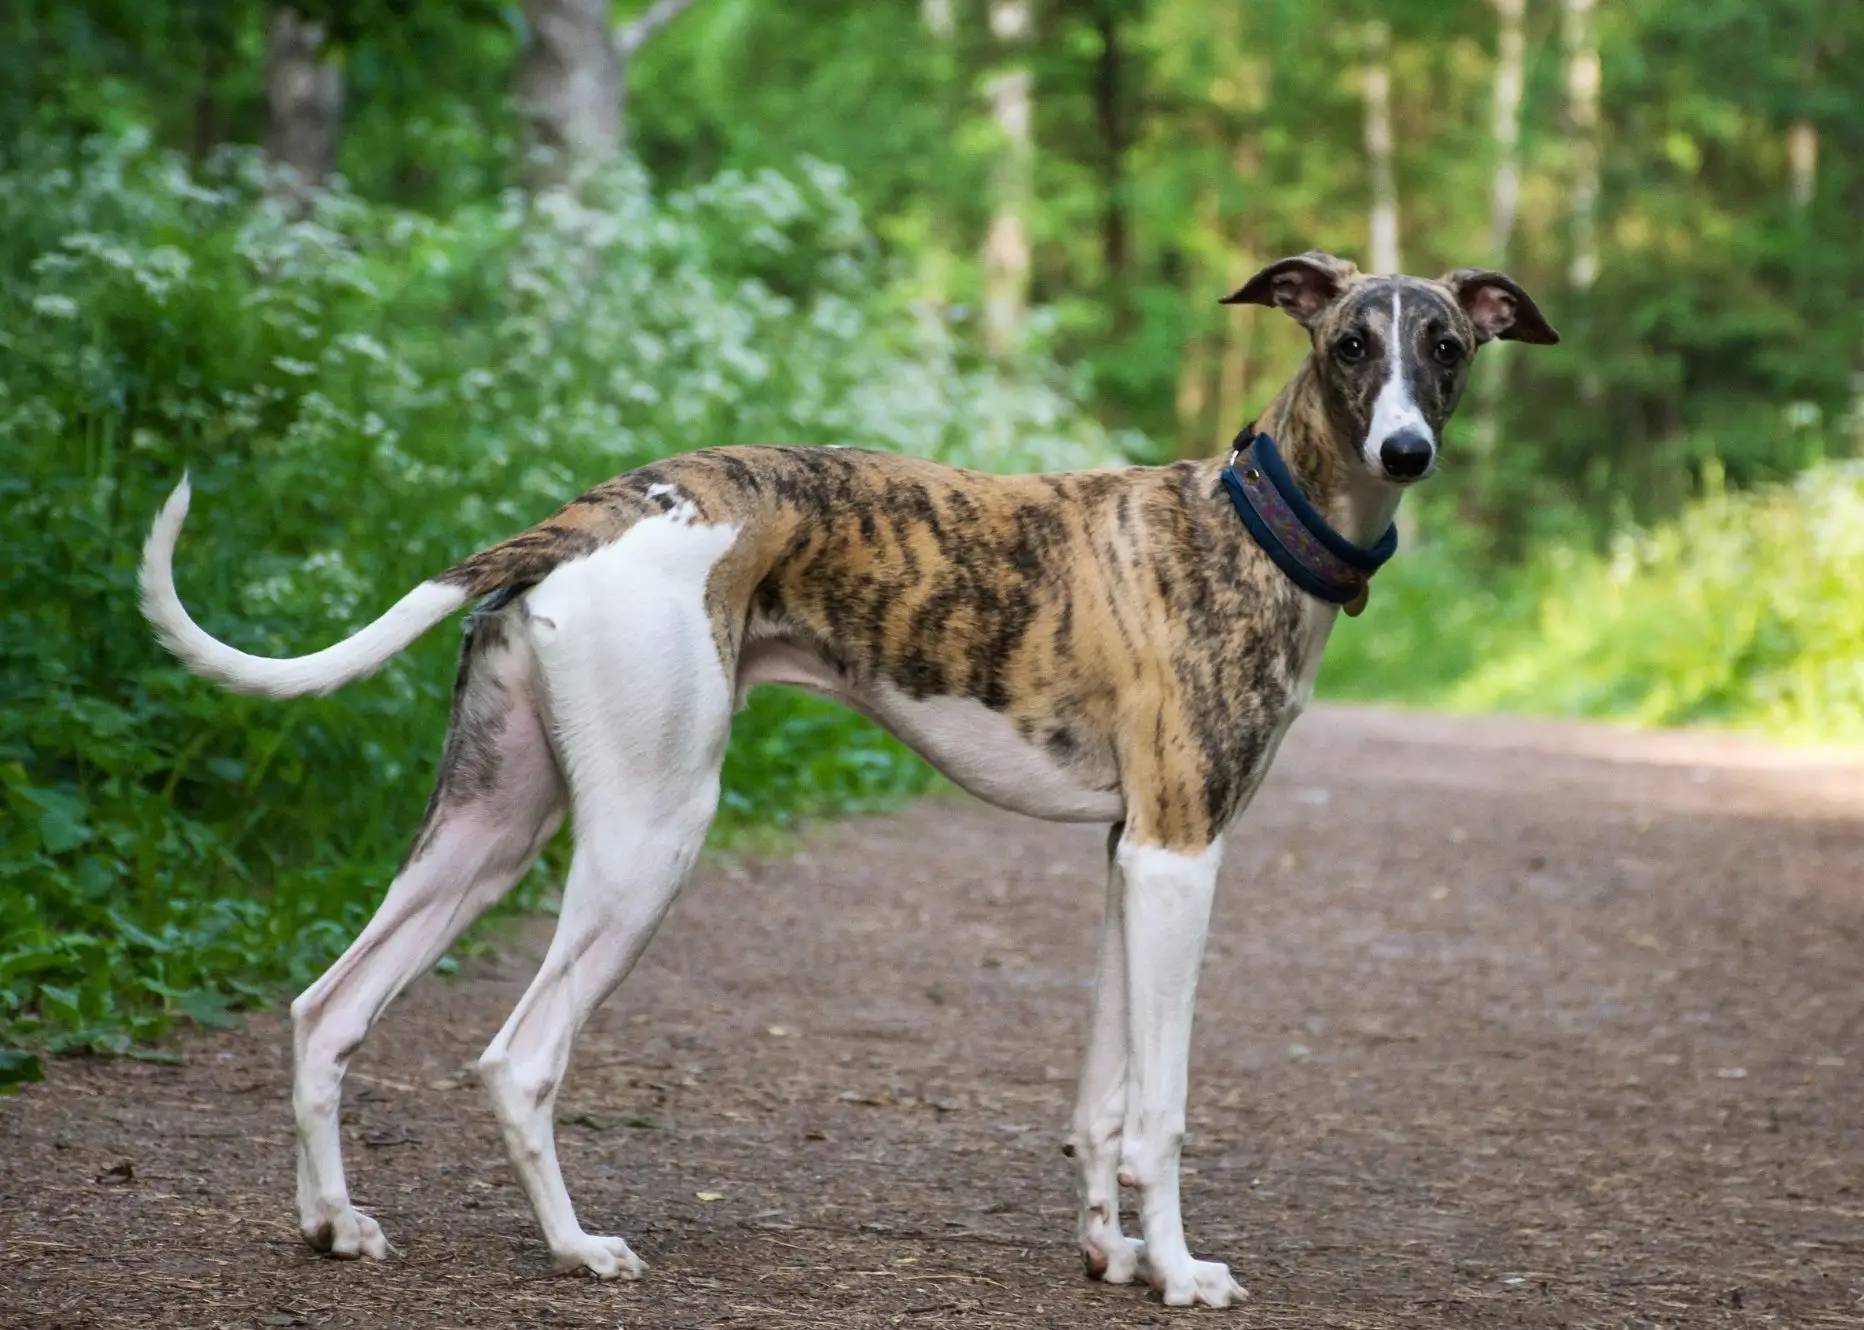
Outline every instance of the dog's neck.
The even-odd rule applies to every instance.
[[[1357,460],[1360,441],[1346,437],[1346,431],[1329,408],[1310,356],[1256,421],[1256,430],[1272,435],[1302,492],[1339,533],[1361,546],[1373,543],[1390,526],[1402,496],[1400,487],[1373,478]]]

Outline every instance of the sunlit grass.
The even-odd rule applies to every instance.
[[[1500,711],[1619,719],[1646,725],[1711,725],[1741,728],[1795,743],[1864,742],[1864,467],[1831,463],[1805,472],[1794,484],[1745,494],[1713,493],[1649,531],[1625,533],[1602,555],[1565,543],[1539,548],[1525,567],[1488,577],[1469,552],[1443,543],[1397,560],[1379,579],[1371,612],[1336,631],[1322,681],[1322,694],[1471,712]]]

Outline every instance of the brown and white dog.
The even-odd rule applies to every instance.
[[[1079,1171],[1079,1242],[1089,1273],[1112,1284],[1143,1278],[1173,1304],[1226,1305],[1244,1294],[1224,1264],[1193,1260],[1179,1216],[1179,1167],[1194,994],[1224,835],[1256,791],[1288,726],[1308,699],[1336,610],[1285,577],[1247,532],[1220,485],[1221,461],[1033,476],[983,475],[908,457],[837,448],[728,447],[677,455],[598,485],[540,524],[448,568],[342,644],[294,660],[255,658],[211,638],[188,617],[172,582],[172,556],[189,501],[185,479],[159,515],[143,554],[143,605],[162,642],[193,670],[234,689],[280,697],[326,692],[371,672],[448,614],[473,602],[436,789],[423,824],[378,913],[342,957],[293,1004],[298,1202],[303,1237],[334,1256],[387,1255],[382,1229],[350,1204],[339,1148],[339,1094],[347,1063],[384,1007],[525,871],[569,810],[577,837],[554,940],[532,984],[479,1061],[513,1163],[558,1267],[632,1279],[645,1267],[621,1238],[589,1235],[578,1222],[555,1157],[552,1110],[578,1031],[639,957],[691,869],[715,809],[731,715],[751,686],[784,682],[836,697],[877,720],[979,798],[1041,818],[1111,824],[1109,881],[1089,1039],[1069,1150]],[[1364,276],[1346,261],[1313,252],[1270,265],[1228,299],[1280,307],[1309,330],[1314,351],[1262,418],[1305,494],[1339,533],[1360,544],[1388,526],[1405,486],[1430,474],[1477,345],[1491,339],[1558,340],[1530,299],[1505,275],[1464,269],[1439,280]],[[1121,1234],[1119,1187],[1137,1188],[1143,1237]]]

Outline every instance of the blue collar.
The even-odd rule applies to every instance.
[[[1249,533],[1283,572],[1303,590],[1328,603],[1343,606],[1348,616],[1357,616],[1366,605],[1370,577],[1396,552],[1398,537],[1395,524],[1370,548],[1362,548],[1336,532],[1303,493],[1269,435],[1255,433],[1252,425],[1237,436],[1229,465],[1221,473],[1221,481]]]

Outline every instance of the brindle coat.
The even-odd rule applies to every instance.
[[[1235,816],[1311,684],[1333,611],[1290,583],[1246,533],[1218,481],[1224,460],[1038,476],[995,476],[901,456],[845,448],[725,447],[676,456],[617,477],[580,496],[540,524],[456,565],[438,578],[476,597],[519,590],[617,538],[638,520],[689,504],[694,522],[732,524],[744,534],[711,575],[708,606],[721,663],[732,678],[747,642],[782,639],[827,663],[855,693],[884,682],[912,698],[955,697],[982,703],[1088,786],[1123,796],[1127,838],[1174,849],[1207,846]],[[1262,417],[1311,501],[1357,540],[1377,534],[1390,510],[1352,500],[1366,489],[1356,446],[1369,429],[1397,294],[1400,344],[1416,385],[1423,415],[1437,432],[1456,406],[1481,332],[1474,319],[1508,318],[1496,335],[1546,342],[1555,337],[1526,295],[1500,275],[1467,269],[1438,281],[1366,278],[1343,261],[1316,253],[1269,267],[1229,301],[1280,305],[1310,329],[1317,349]],[[1341,344],[1355,337],[1363,349],[1343,357]]]

